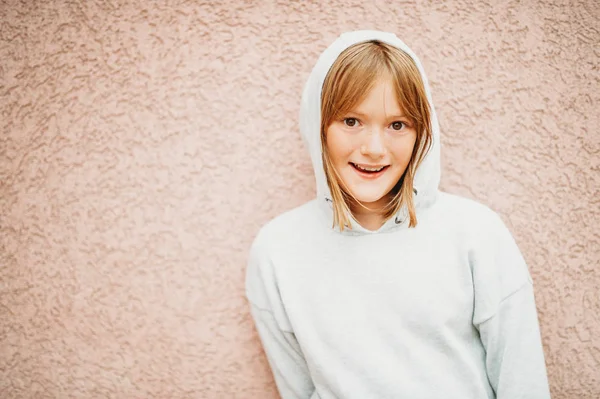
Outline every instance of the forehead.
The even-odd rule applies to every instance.
[[[387,76],[376,79],[372,84],[355,104],[350,106],[349,110],[362,113],[372,113],[381,110],[386,111],[386,113],[398,113],[402,110],[398,100],[395,83],[392,78]]]

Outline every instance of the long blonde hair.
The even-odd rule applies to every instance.
[[[350,206],[351,201],[359,203],[343,186],[341,179],[331,162],[326,143],[326,131],[331,124],[361,102],[379,78],[387,75],[391,77],[400,107],[417,132],[416,142],[406,171],[392,190],[393,197],[384,209],[384,217],[386,221],[398,212],[406,204],[410,220],[409,227],[415,227],[417,223],[416,213],[413,198],[413,184],[416,171],[431,146],[432,140],[432,132],[430,116],[430,108],[422,78],[414,61],[407,53],[400,49],[377,40],[372,40],[352,45],[344,50],[331,67],[324,81],[321,97],[321,139],[323,163],[327,181],[332,197],[334,215],[333,226],[338,225],[341,231],[350,226],[351,211]]]

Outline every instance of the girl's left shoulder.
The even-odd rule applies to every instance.
[[[455,225],[454,230],[461,238],[461,245],[467,249],[469,262],[476,285],[480,287],[486,287],[489,296],[494,296],[497,301],[526,284],[534,284],[523,255],[514,237],[500,215],[489,207],[477,201],[451,194],[443,193],[440,198],[438,211],[448,216]]]
[[[506,225],[498,213],[488,206],[476,200],[454,194],[443,192],[439,192],[435,208],[436,217],[446,220],[467,233],[482,234],[488,234],[494,232],[507,232],[508,230]]]

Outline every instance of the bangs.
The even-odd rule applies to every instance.
[[[363,100],[378,80],[383,79],[390,79],[396,92],[396,96],[400,109],[412,123],[422,122],[417,90],[417,85],[422,85],[421,76],[409,55],[398,49],[392,48],[380,42],[374,41],[369,41],[352,46],[341,53],[328,74],[323,85],[322,96],[322,129],[326,129],[333,121],[340,118]]]
[[[324,108],[328,111],[323,124],[327,126],[362,102],[368,93],[373,87],[377,80],[383,77],[390,76],[390,70],[388,66],[380,57],[374,57],[373,54],[363,53],[354,58],[358,58],[358,56],[363,59],[346,60],[348,64],[340,68],[338,73],[331,77],[331,83],[330,94],[326,99],[329,103],[323,104]]]

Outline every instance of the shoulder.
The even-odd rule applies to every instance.
[[[445,192],[440,192],[439,197],[439,204],[443,209],[445,211],[451,210],[459,216],[468,219],[480,219],[478,218],[492,219],[498,217],[498,214],[488,206],[476,200],[454,194],[452,194]]]
[[[252,242],[249,253],[246,271],[246,296],[250,302],[262,309],[268,309],[273,310],[278,308],[279,299],[276,264],[281,263],[277,261],[282,255],[297,250],[298,242],[298,237],[307,236],[314,227],[313,225],[318,218],[315,199],[283,213],[265,223],[259,230]]]
[[[436,217],[444,217],[456,228],[455,232],[461,234],[468,251],[468,259],[473,281],[476,298],[474,320],[480,322],[487,319],[493,315],[502,301],[525,285],[533,283],[527,264],[513,236],[499,214],[486,205],[474,200],[446,193],[442,193],[439,203],[440,212]]]
[[[315,236],[317,231],[322,230],[323,221],[319,219],[320,215],[316,200],[313,200],[289,210],[267,221],[258,231],[251,244],[248,259],[247,273],[259,273],[263,275],[275,274],[275,266],[281,263],[281,259],[287,259],[302,250],[306,245],[307,240]]]
[[[442,217],[456,227],[468,235],[476,235],[507,232],[508,230],[500,215],[490,207],[476,200],[444,192],[440,192],[437,206],[438,214],[436,217]]]
[[[513,235],[500,215],[490,207],[475,200],[447,193],[442,193],[439,203],[439,213],[435,216],[440,220],[444,220],[444,225],[449,225],[452,231],[463,243],[469,252],[469,256],[474,266],[488,268],[498,265],[497,260],[505,271],[523,271],[525,261]]]
[[[319,217],[316,200],[312,200],[308,202],[287,211],[275,217],[268,221],[260,228],[253,241],[252,246],[253,250],[257,250],[263,252],[270,252],[283,250],[297,243],[297,238],[309,234],[319,228],[320,224]]]

